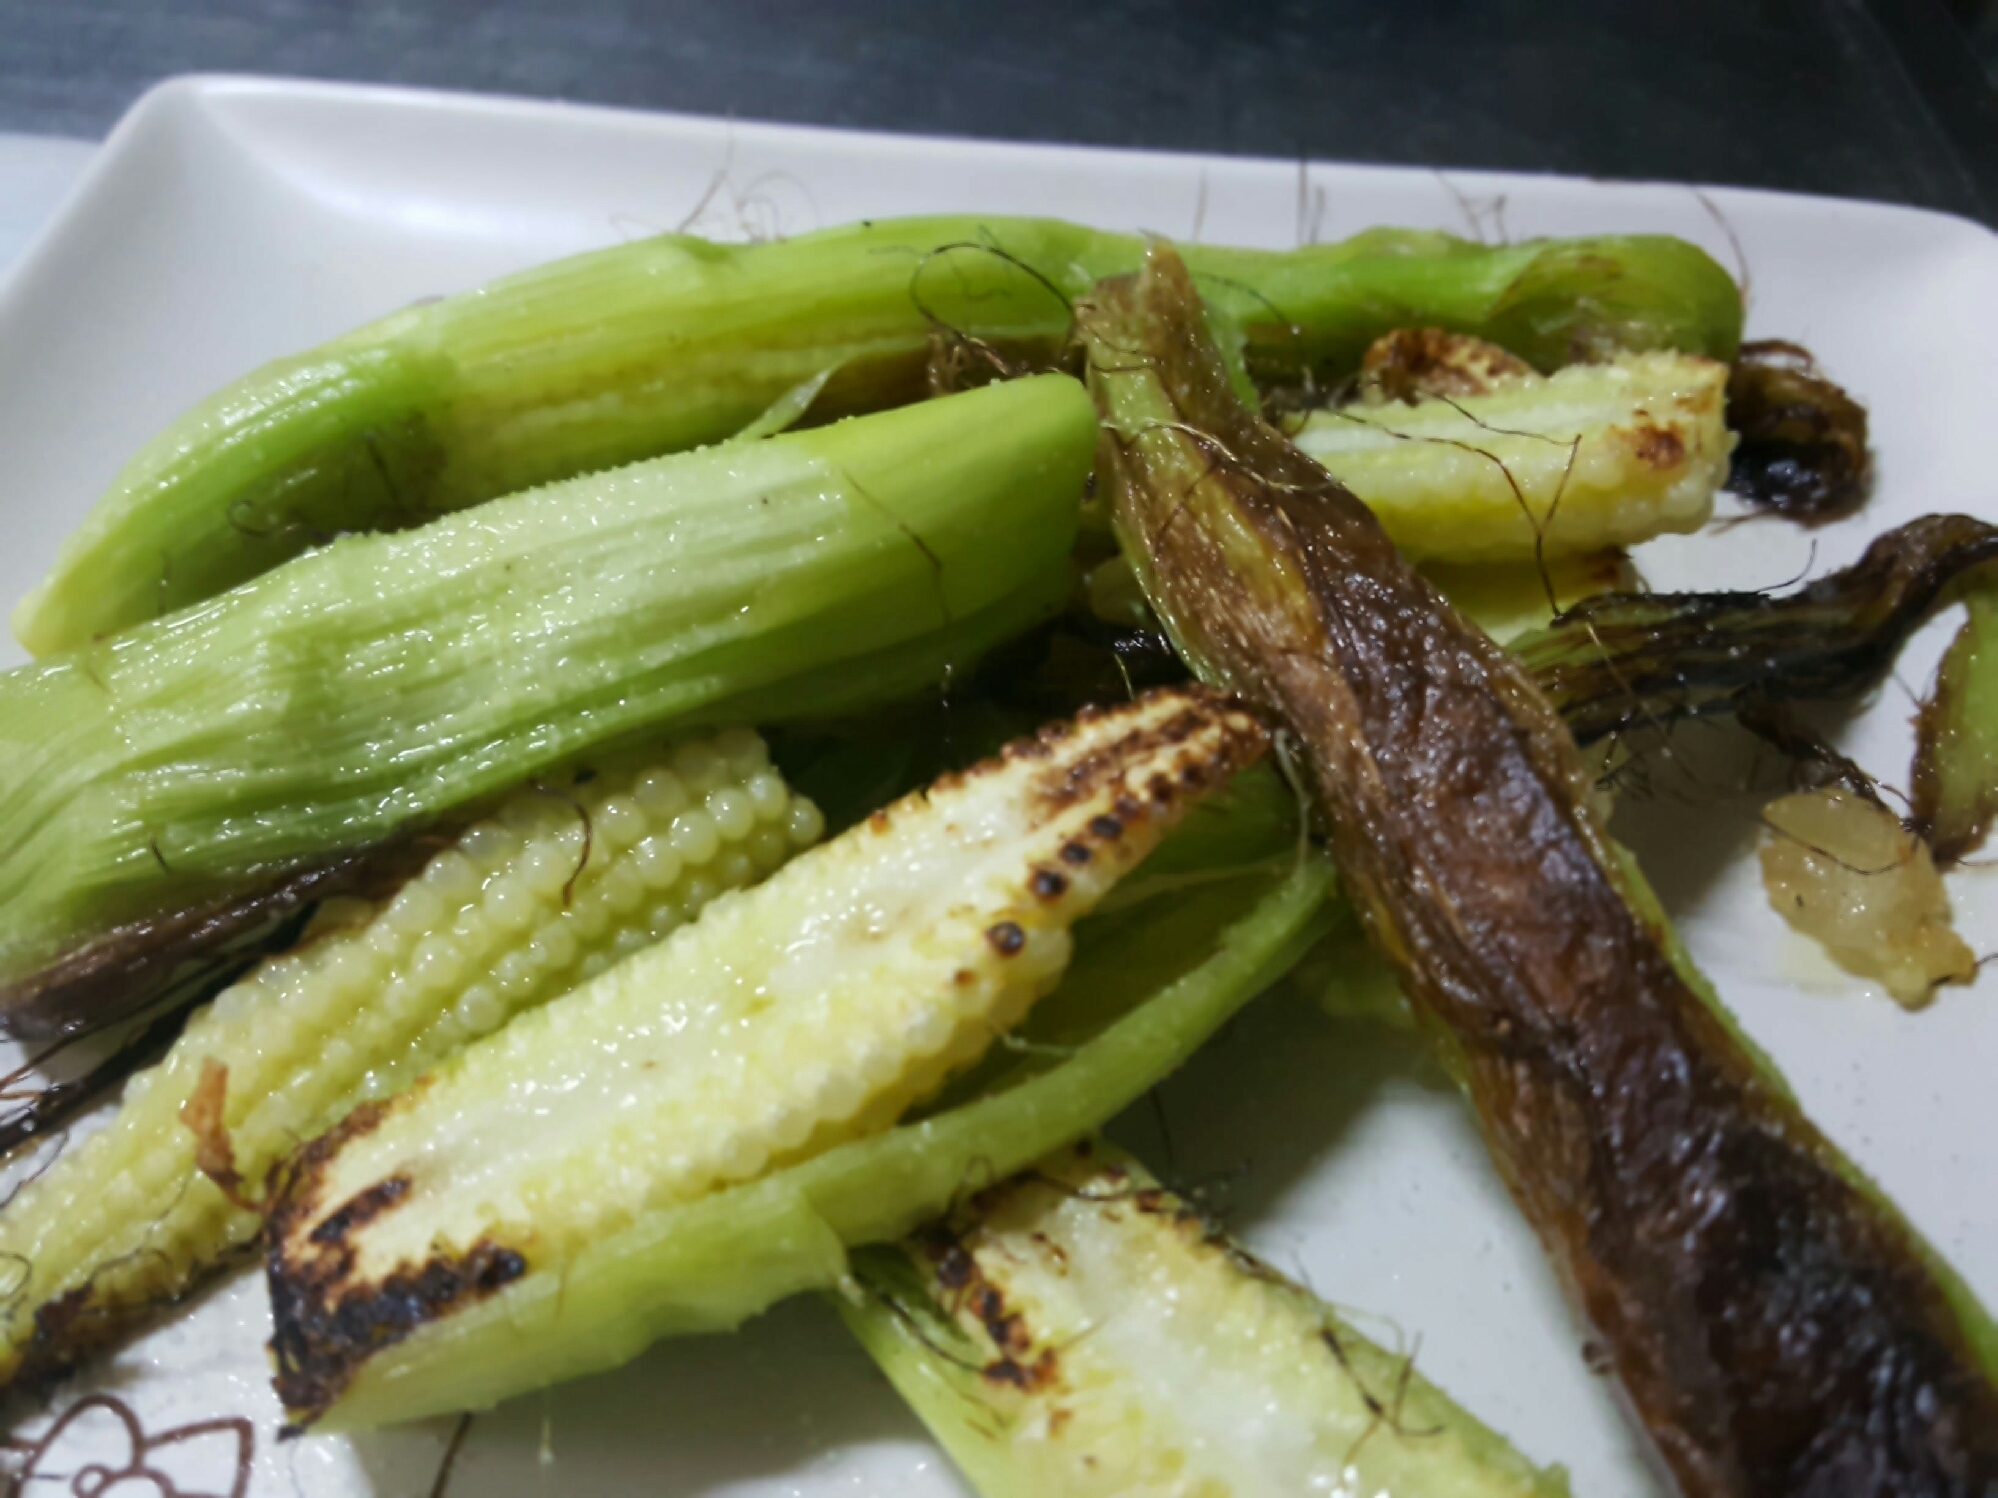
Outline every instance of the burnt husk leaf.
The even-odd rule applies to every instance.
[[[1781,701],[1834,700],[1855,696],[1879,680],[1908,636],[1966,573],[1998,557],[1998,528],[1964,515],[1932,515],[1918,519],[1875,539],[1856,563],[1781,596],[1750,592],[1600,595],[1577,604],[1546,628],[1511,645],[1580,743],[1618,732]]]
[[[1176,256],[1157,248],[1141,276],[1102,283],[1081,317],[1105,428],[1098,467],[1152,603],[1198,671],[1261,706],[1293,734],[1348,888],[1473,1104],[1502,1174],[1603,1341],[1633,1406],[1687,1495],[1988,1494],[1998,1479],[1998,1393],[1991,1382],[1989,1322],[1905,1222],[1822,1137],[1679,961],[1646,891],[1592,817],[1576,745],[1523,665],[1462,619],[1400,556],[1362,505],[1235,400],[1203,330],[1196,293]]]
[[[177,1004],[133,1033],[118,1038],[111,1048],[75,1074],[46,1081],[26,1091],[23,1101],[0,1117],[0,1160],[8,1157],[28,1143],[61,1128],[125,1082],[134,1072],[159,1060],[182,1031],[188,1008]],[[205,986],[203,993],[213,993],[220,984]]]
[[[1865,501],[1872,476],[1866,411],[1839,386],[1824,377],[1807,350],[1779,339],[1744,343],[1736,359],[1727,388],[1728,423],[1741,437],[1732,459],[1729,488],[1759,506],[1807,523],[1851,513]]]
[[[244,967],[253,957],[285,943],[319,900],[334,895],[358,894],[394,887],[421,865],[414,840],[399,840],[373,850],[342,855],[292,871],[240,895],[117,927],[74,949],[28,977],[0,986],[0,1032],[17,1039],[46,1040],[90,1033],[172,1000],[175,994]]]

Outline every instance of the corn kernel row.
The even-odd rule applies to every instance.
[[[1198,688],[1178,688],[1085,719],[883,810],[755,888],[716,901],[694,926],[455,1056],[428,1084],[330,1145],[286,1193],[271,1259],[275,1300],[291,1305],[350,1288],[356,1295],[445,1258],[495,1244],[548,1271],[649,1211],[677,1206],[891,1126],[904,1111],[973,1061],[1059,979],[1071,953],[1070,929],[1193,803],[1263,751],[1263,731],[1243,710]],[[387,1199],[393,1209],[346,1212],[349,1202]]]

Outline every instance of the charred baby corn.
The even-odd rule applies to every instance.
[[[1064,1150],[974,1197],[905,1242],[856,1254],[855,1274],[866,1294],[837,1298],[840,1314],[985,1498],[1262,1498],[1266,1495],[1452,1494],[1454,1498],[1555,1498],[1568,1490],[1559,1470],[1542,1472],[1415,1370],[1411,1360],[1373,1344],[1326,1305],[1245,1253],[1116,1146],[1095,1139]]]
[[[1725,482],[1733,440],[1722,419],[1728,367],[1716,361],[1667,351],[1570,366],[1546,378],[1522,364],[1457,394],[1411,391],[1408,399],[1364,399],[1312,414],[1292,426],[1292,441],[1367,504],[1400,549],[1410,557],[1457,562],[1517,561],[1629,546],[1663,533],[1696,531],[1711,515],[1716,490]]]
[[[978,1056],[1055,984],[1071,955],[1069,928],[1198,800],[1264,751],[1256,720],[1203,688],[1178,688],[1079,719],[884,810],[753,890],[727,896],[666,941],[460,1053],[412,1092],[357,1112],[299,1154],[271,1211],[269,1259],[280,1395],[301,1416],[317,1415],[382,1348],[421,1332],[449,1334],[452,1315],[532,1275],[560,1278],[580,1256],[652,1215],[685,1207],[880,1131]]]

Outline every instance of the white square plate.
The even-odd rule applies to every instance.
[[[1495,236],[1663,230],[1696,240],[1752,273],[1751,333],[1801,339],[1871,408],[1880,480],[1866,513],[1809,537],[1781,521],[1652,545],[1638,559],[1657,587],[1762,586],[1850,561],[1870,535],[1928,509],[1998,514],[1990,457],[1990,337],[1998,327],[1998,237],[1965,221],[1904,209],[1763,193],[869,136],[422,93],[236,79],[191,79],[158,88],[126,117],[65,209],[0,290],[0,506],[12,540],[0,555],[0,603],[18,598],[140,440],[217,384],[399,306],[569,252],[676,227],[723,237],[792,233],[861,216],[954,210],[1063,215],[1109,227],[1274,247],[1390,222]],[[1268,1257],[1341,1304],[1367,1308],[1419,1343],[1422,1368],[1539,1460],[1567,1462],[1580,1495],[1666,1492],[1582,1354],[1583,1337],[1490,1168],[1465,1110],[1406,1041],[1336,1026],[1304,1006],[1265,1003],[1250,1010],[1159,1095],[1173,1153],[1148,1109],[1118,1131],[1183,1180],[1233,1175],[1231,1221]],[[1990,979],[1911,1016],[1792,937],[1761,896],[1744,817],[1670,799],[1630,807],[1623,821],[1698,955],[1751,1032],[1782,1064],[1812,1116],[1880,1181],[1990,1304],[1998,1304],[1998,1133],[1987,1124],[1998,1027]],[[952,1494],[962,1486],[821,1305],[784,1306],[739,1334],[660,1346],[634,1367],[502,1408],[473,1426],[454,1479],[459,1493]],[[255,1476],[233,1489],[236,1435],[227,1430],[145,1454],[101,1407],[66,1427],[39,1470],[70,1474],[85,1460],[170,1468],[184,1491],[321,1495],[426,1492],[449,1426],[275,1445],[276,1405],[265,1384],[261,1285],[240,1275],[58,1396],[58,1414],[89,1388],[115,1388],[151,1434],[209,1417],[246,1416],[254,1432]],[[1848,749],[1891,782],[1906,778],[1908,699],[1891,685],[1846,738]],[[1953,875],[1959,923],[1976,946],[1998,945],[1998,895],[1983,872]],[[1919,685],[1946,635],[1934,624],[1908,653],[1900,674]]]

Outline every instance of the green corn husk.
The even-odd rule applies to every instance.
[[[1046,367],[1059,358],[1069,333],[1068,299],[1140,261],[1141,241],[1052,220],[965,216],[864,222],[774,243],[730,247],[675,234],[565,259],[433,304],[401,311],[316,349],[266,365],[193,408],[138,453],[63,548],[51,573],[14,613],[14,633],[33,654],[45,656],[211,596],[341,532],[401,528],[505,492],[777,425],[805,414],[812,422],[907,402],[928,390],[932,367],[981,378],[996,365]],[[1444,327],[1490,338],[1545,369],[1623,349],[1675,348],[1728,360],[1737,348],[1742,313],[1734,285],[1705,252],[1668,236],[1634,236],[1482,246],[1435,232],[1376,230],[1343,242],[1283,252],[1199,247],[1188,255],[1218,313],[1240,332],[1247,373],[1264,384],[1323,384],[1350,372],[1371,340],[1398,326]]]
[[[381,846],[580,754],[638,732],[722,722],[777,722],[847,711],[919,690],[1058,607],[1096,427],[1089,401],[1074,380],[1047,375],[756,444],[727,445],[521,495],[401,535],[346,538],[199,607],[0,678],[0,1014],[22,1031],[74,1023],[60,992],[19,986],[93,939],[147,941],[144,923],[240,897],[289,871]]]
[[[1917,715],[1918,740],[1912,768],[1913,817],[1942,861],[1955,861],[1978,848],[1998,810],[1998,641],[1998,596],[1982,590],[1966,597],[1968,615],[1941,662],[1934,688]]]

